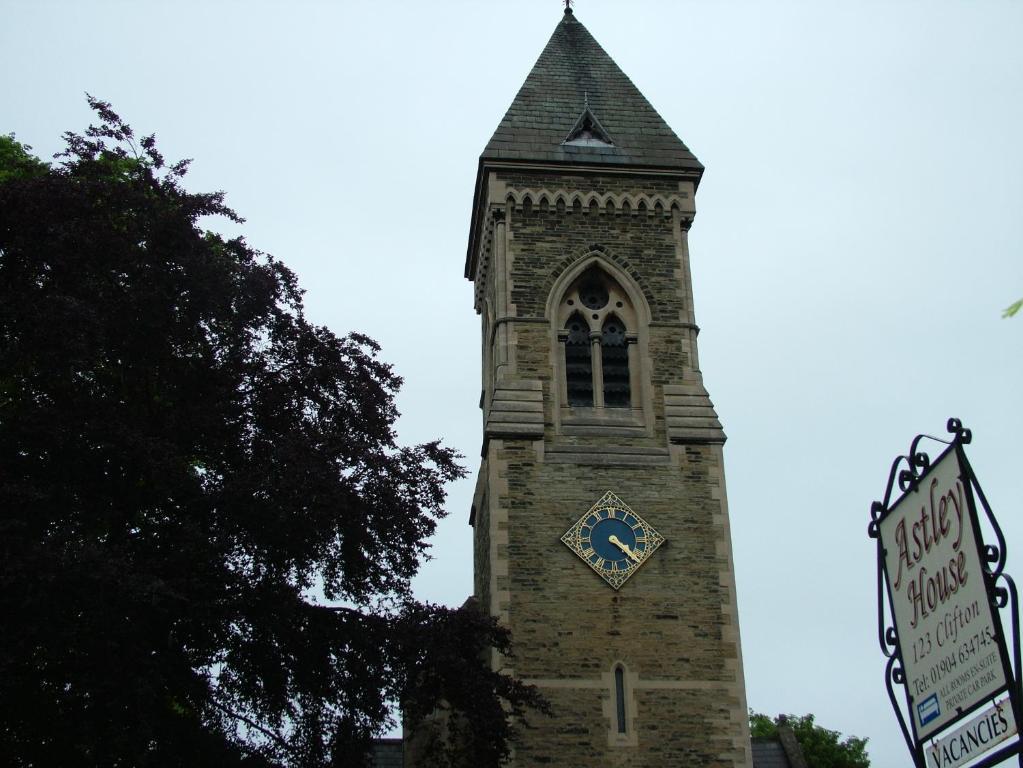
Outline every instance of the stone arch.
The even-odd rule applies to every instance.
[[[648,324],[652,318],[650,307],[653,301],[653,294],[649,286],[637,270],[624,258],[613,254],[602,245],[593,244],[582,254],[576,254],[565,258],[555,267],[545,288],[548,296],[545,315],[549,319],[553,319],[552,306],[555,308],[562,292],[580,275],[591,266],[597,265],[606,270],[627,292],[638,315],[637,319],[640,324]]]

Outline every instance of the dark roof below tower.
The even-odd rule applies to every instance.
[[[703,167],[628,78],[570,11],[566,12],[481,156],[481,161],[515,161],[634,166],[702,171]],[[564,144],[587,108],[610,137],[611,145],[596,146],[592,143]]]
[[[751,742],[753,768],[791,768],[792,764],[783,746],[780,741],[756,739]]]
[[[402,738],[380,738],[373,740],[369,760],[369,768],[403,768],[404,763],[403,742]]]

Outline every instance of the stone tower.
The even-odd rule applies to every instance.
[[[554,718],[534,717],[515,746],[513,766],[670,766],[730,768],[751,763],[722,452],[724,436],[699,370],[687,239],[703,167],[568,9],[480,158],[464,276],[475,283],[475,308],[482,318],[484,443],[470,523],[474,526],[475,595],[482,607],[512,630],[515,658],[493,657],[492,665],[538,686],[554,707]]]

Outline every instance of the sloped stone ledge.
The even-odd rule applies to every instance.
[[[726,437],[708,394],[701,381],[695,380],[681,385],[665,385],[663,389],[665,410],[666,428],[669,440],[673,443],[725,443]]]
[[[543,395],[541,382],[537,380],[505,380],[498,383],[491,399],[485,422],[485,438],[506,436],[523,437],[542,437],[544,430]]]

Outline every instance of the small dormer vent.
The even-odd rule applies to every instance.
[[[613,146],[614,143],[607,132],[599,122],[587,104],[563,143],[567,145],[584,146]]]

